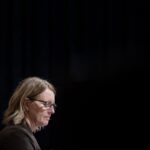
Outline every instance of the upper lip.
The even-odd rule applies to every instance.
[[[50,116],[45,116],[45,118],[50,118]]]

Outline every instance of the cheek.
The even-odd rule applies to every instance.
[[[37,120],[42,122],[46,120],[46,112],[42,111],[38,111],[37,113],[36,111],[36,118]]]
[[[32,105],[30,108],[29,115],[33,122],[34,122],[40,126],[41,125],[47,125],[49,121],[48,117],[47,119],[48,114],[47,110],[43,110],[45,109],[38,107],[40,106]]]
[[[33,107],[30,107],[29,114],[30,117],[34,120],[40,119],[42,115],[42,113],[41,109],[35,106],[31,106]]]
[[[40,126],[44,126],[43,125],[45,126],[48,125],[49,121],[49,119],[45,117],[45,115],[39,113],[39,114],[36,118],[35,122]]]
[[[47,111],[42,111],[44,112],[39,112],[39,116],[38,114],[39,119],[41,119],[41,121],[45,122],[49,121],[50,117],[48,115]]]

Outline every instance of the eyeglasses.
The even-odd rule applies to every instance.
[[[32,101],[37,101],[41,102],[44,106],[44,107],[49,108],[47,107],[52,108],[53,106],[54,110],[55,110],[57,106],[55,103],[52,103],[47,101],[41,100],[30,98],[28,98]]]

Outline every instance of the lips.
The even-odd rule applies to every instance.
[[[48,117],[43,117],[46,119],[50,120],[50,116],[46,116]]]

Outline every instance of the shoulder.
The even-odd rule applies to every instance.
[[[4,137],[9,137],[14,136],[12,137],[17,136],[19,136],[20,135],[24,137],[25,136],[28,134],[32,134],[32,133],[28,131],[30,130],[28,130],[22,126],[18,125],[13,125],[9,126],[6,126],[0,133],[0,137],[6,138]]]
[[[3,129],[0,133],[0,150],[2,146],[3,147],[8,147],[5,149],[9,149],[9,148],[18,150],[21,149],[23,150],[26,149],[28,150],[30,148],[32,150],[33,148],[33,144],[32,133],[25,128],[21,126],[17,126],[19,125],[15,126],[8,126]]]

